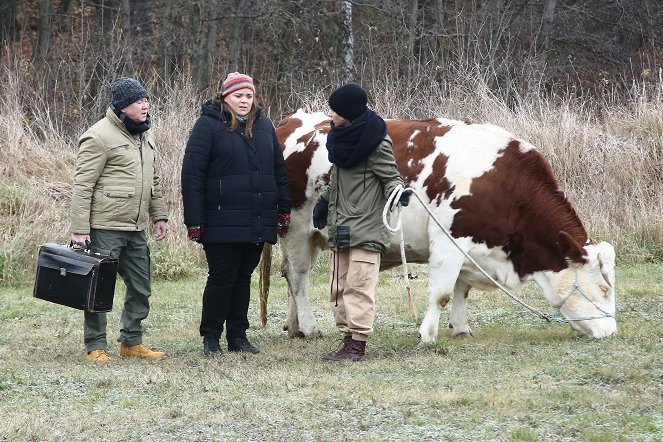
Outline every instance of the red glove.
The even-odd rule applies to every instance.
[[[287,214],[283,213],[278,215],[277,228],[277,234],[279,237],[283,237],[287,235],[289,230],[289,226],[291,218],[290,214]]]
[[[202,236],[205,230],[204,226],[202,225],[197,225],[195,226],[189,226],[187,231],[187,235],[189,239],[196,242],[200,242]]]

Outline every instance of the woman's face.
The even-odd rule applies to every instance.
[[[352,123],[351,122],[351,121],[339,115],[334,111],[330,109],[329,113],[328,111],[328,116],[330,116],[335,126],[339,127],[346,126]]]
[[[225,102],[236,115],[241,116],[246,116],[250,111],[252,107],[254,99],[254,94],[252,90],[248,88],[244,88],[233,92],[225,97],[224,100]]]

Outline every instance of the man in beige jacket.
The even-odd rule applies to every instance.
[[[70,216],[71,228],[71,242],[88,247],[93,251],[119,258],[118,271],[126,286],[124,305],[121,317],[120,356],[160,359],[166,354],[150,349],[142,343],[144,329],[141,323],[148,315],[151,290],[151,264],[146,231],[150,220],[154,225],[155,238],[162,241],[168,230],[166,209],[158,176],[155,169],[155,145],[150,132],[149,100],[147,90],[134,78],[121,77],[112,84],[112,100],[105,116],[86,131],[80,138],[75,172]],[[84,341],[89,362],[110,362],[106,334],[107,322],[106,313],[84,313]]]

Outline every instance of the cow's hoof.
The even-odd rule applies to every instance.
[[[322,338],[323,336],[322,332],[320,330],[316,329],[308,335],[306,335],[306,338],[309,339],[315,339]]]
[[[296,330],[292,331],[288,329],[288,337],[292,339],[293,338],[304,338],[306,337],[304,333],[300,330]]]
[[[467,339],[474,338],[474,336],[472,332],[461,332],[463,333],[454,334],[453,337],[455,339]]]

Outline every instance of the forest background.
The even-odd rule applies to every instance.
[[[659,262],[663,256],[663,5],[659,0],[361,0],[227,0],[0,0],[0,285],[30,282],[39,243],[68,241],[67,215],[78,136],[102,116],[110,99],[110,83],[122,74],[135,77],[146,85],[151,94],[154,131],[160,150],[159,167],[171,216],[171,236],[153,249],[157,277],[176,278],[189,274],[202,261],[197,246],[187,241],[181,214],[179,171],[183,148],[202,101],[212,96],[227,73],[238,70],[254,76],[261,104],[274,123],[298,108],[325,112],[328,93],[346,80],[359,82],[369,91],[370,105],[386,118],[456,118],[498,124],[536,145],[550,161],[565,192],[578,211],[593,238],[613,242],[620,260]]]

